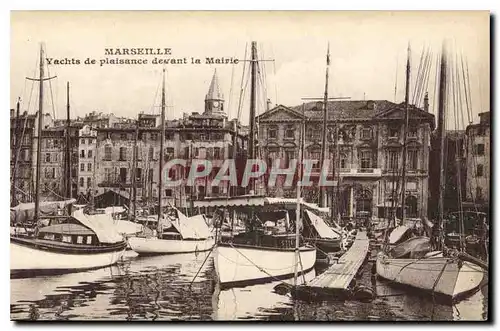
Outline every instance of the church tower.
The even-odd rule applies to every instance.
[[[204,115],[218,115],[222,116],[227,117],[224,110],[224,97],[220,90],[216,68],[210,85],[205,98],[205,108]]]

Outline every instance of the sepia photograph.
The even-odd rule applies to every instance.
[[[12,321],[255,321],[284,322],[491,321],[489,290],[491,193],[490,25],[493,17],[487,11],[14,11],[10,12],[10,315]]]

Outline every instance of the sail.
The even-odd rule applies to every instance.
[[[328,239],[337,239],[341,237],[341,235],[326,224],[321,217],[318,216],[307,210],[305,212],[307,216],[307,217],[312,225],[316,230],[317,231],[321,238]]]
[[[94,231],[98,238],[101,243],[116,243],[122,241],[123,237],[119,234],[116,227],[113,222],[111,214],[102,214],[90,215],[84,214],[82,210],[78,210],[73,213],[73,217],[82,224]]]
[[[190,217],[188,217],[178,210],[174,208],[177,212],[178,218],[176,221],[172,222],[173,227],[174,226],[184,239],[205,239],[210,237],[211,233],[209,228],[205,221],[204,215],[197,215]]]
[[[400,241],[409,229],[409,227],[404,225],[402,225],[397,227],[391,232],[391,233],[389,236],[389,243],[391,244],[395,244]]]
[[[35,216],[35,203],[21,203],[16,206],[11,208],[10,214],[10,218],[11,222],[24,222],[28,220],[33,220]],[[39,203],[40,216],[45,216],[52,215],[61,209],[67,206],[76,202],[77,201],[74,199],[59,201],[48,201]]]

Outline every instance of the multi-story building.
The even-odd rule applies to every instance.
[[[89,126],[93,128],[106,128],[113,127],[117,123],[118,123],[122,120],[116,116],[112,113],[108,114],[104,114],[101,112],[94,111],[88,114],[83,117],[77,117],[77,121]]]
[[[79,132],[79,140],[78,167],[78,194],[87,196],[88,198],[96,193],[94,184],[95,182],[95,163],[97,140],[97,131],[89,125],[84,125]]]
[[[476,204],[483,205],[487,208],[489,204],[491,172],[490,163],[491,157],[491,135],[490,112],[484,112],[479,114],[480,119],[479,123],[467,126],[466,131],[467,182],[466,185],[467,200]]]
[[[337,206],[342,217],[354,217],[358,215],[369,215],[373,217],[387,217],[395,206],[401,215],[399,194],[395,194],[401,179],[404,105],[382,100],[376,101],[329,101],[327,105],[327,135],[326,158],[329,163],[330,177],[334,166],[336,143],[339,144],[340,185],[338,187],[339,196]],[[322,145],[323,108],[321,102],[306,104],[292,108],[281,105],[267,111],[258,117],[259,129],[259,157],[265,158],[270,168],[275,159],[281,159],[281,167],[286,168],[291,160],[298,158],[299,142],[302,125],[305,125],[304,159],[317,160],[310,177],[315,186],[303,188],[303,197],[310,202],[319,202],[319,189],[317,185],[320,174],[320,158]],[[428,106],[424,110],[410,105],[407,147],[406,188],[406,217],[427,217],[428,169],[430,134],[434,127],[434,116],[428,112]],[[267,192],[276,196],[295,197],[295,186],[285,188],[283,175],[274,188],[266,186]],[[332,203],[332,195],[338,188],[326,188],[326,199],[321,202],[329,207]],[[338,139],[334,139],[335,125],[338,125]]]
[[[21,202],[32,201],[34,192],[33,181],[34,176],[33,174],[35,159],[33,158],[34,154],[33,145],[35,133],[35,127],[36,115],[25,112],[17,117],[14,109],[10,110],[10,132],[11,136],[10,143],[11,159],[10,157],[11,170],[10,174],[11,178],[11,183],[16,186],[12,188],[16,194],[13,203]]]
[[[71,197],[76,198],[78,194],[77,180],[78,180],[78,164],[79,137],[80,125],[71,125],[69,129],[70,137],[70,146],[69,150],[70,156],[70,176],[68,176],[66,168],[66,136],[67,128],[64,126],[52,127],[48,127],[42,130],[41,166],[40,171],[40,188],[41,196],[46,198],[59,200],[69,198],[66,191],[68,183],[71,183]]]
[[[137,201],[157,201],[161,193],[163,205],[169,203],[183,207],[188,206],[188,201],[206,196],[222,194],[227,192],[227,184],[222,182],[219,186],[211,187],[211,180],[216,174],[224,159],[233,157],[233,146],[236,141],[236,151],[241,151],[246,143],[246,138],[240,127],[236,131],[237,121],[228,121],[224,108],[224,98],[219,86],[217,75],[215,72],[205,100],[205,111],[201,114],[196,112],[185,116],[180,120],[166,121],[163,164],[173,159],[186,159],[186,167],[176,166],[170,172],[170,177],[176,180],[183,179],[182,185],[175,187],[164,186],[162,192],[158,192],[159,177],[161,173],[159,167],[161,127],[159,115],[140,113],[136,122],[97,129],[96,172],[97,191],[99,195],[108,194],[111,190],[115,193],[112,199],[118,203],[128,202],[132,194],[133,173],[133,147],[137,144],[137,158],[135,182]],[[210,178],[200,179],[191,187],[186,181],[192,161],[196,159],[211,160],[213,167]]]

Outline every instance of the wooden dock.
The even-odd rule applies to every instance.
[[[348,294],[350,284],[362,266],[366,258],[369,248],[369,240],[365,231],[359,231],[353,244],[346,253],[341,256],[338,262],[329,267],[325,272],[319,275],[307,284],[297,288],[296,295],[302,298],[306,297],[313,298],[320,296],[322,297],[326,296]]]

